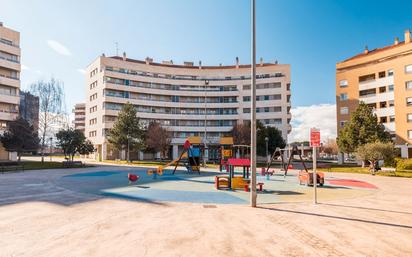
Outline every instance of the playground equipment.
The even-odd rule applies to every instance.
[[[228,159],[233,157],[233,137],[221,137],[220,140],[220,155],[219,170],[223,172],[223,168],[227,173],[229,171],[229,167],[227,163]]]
[[[299,172],[298,180],[299,178],[299,184],[301,185],[303,184],[307,186],[313,186],[313,172],[310,172],[303,170]],[[324,173],[322,172],[316,172],[316,177],[317,183],[319,186],[323,186],[324,184]]]
[[[286,176],[288,169],[294,168],[291,164],[294,155],[298,155],[301,163],[304,169],[300,171],[298,176],[299,184],[304,184],[308,186],[313,185],[313,173],[308,170],[306,165],[301,155],[301,153],[296,145],[294,145],[291,150],[286,164],[284,158],[284,152],[289,149],[284,149],[276,148],[275,152],[273,153],[270,161],[267,166],[266,171],[264,172],[266,176],[273,175],[273,172],[270,172],[269,169],[272,165],[274,160],[280,156],[281,160],[281,171],[284,170],[284,176]],[[320,172],[317,172],[317,183],[322,187],[324,183],[324,173]]]
[[[284,171],[284,176],[288,175],[287,174],[288,169],[292,169],[293,167],[291,164],[294,155],[298,155],[300,161],[303,166],[305,171],[308,171],[305,163],[301,155],[301,154],[296,145],[294,145],[290,151],[290,153],[286,163],[284,159],[284,155],[285,151],[287,151],[290,149],[284,149],[276,148],[275,152],[273,153],[269,162],[267,165],[266,170],[264,175],[274,175],[272,174],[274,173],[269,171],[270,167],[274,164],[274,160],[280,157],[281,161],[280,165],[281,165],[280,171]]]
[[[244,189],[245,191],[249,191],[249,186],[250,182],[249,178],[250,164],[250,159],[244,158],[229,158],[227,162],[228,167],[229,171],[229,175],[220,175],[215,177],[215,185],[216,189]],[[243,171],[242,176],[235,176],[235,167],[242,167]],[[261,182],[257,184],[259,192],[262,191],[264,183]]]
[[[128,173],[128,176],[129,184],[133,183],[139,180],[140,176],[130,173]]]
[[[185,160],[184,165],[187,169],[189,173],[196,172],[200,173],[200,149],[199,145],[201,140],[196,137],[191,137],[193,138],[188,138],[185,142],[183,146],[183,150],[179,157],[164,165],[160,166],[154,170],[150,168],[147,172],[148,176],[153,176],[154,180],[159,174],[159,176],[163,175],[163,170],[167,167],[174,166],[174,170],[173,170],[172,174],[175,174],[177,167],[182,160]],[[194,141],[196,145],[192,145],[190,140]]]

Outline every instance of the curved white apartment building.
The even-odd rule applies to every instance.
[[[182,65],[176,65],[171,61],[156,63],[148,57],[145,61],[126,58],[125,54],[121,57],[109,57],[101,56],[88,66],[86,72],[86,111],[85,134],[95,145],[97,150],[96,159],[117,159],[121,155],[109,147],[104,134],[112,127],[123,104],[129,102],[135,105],[140,119],[146,124],[153,120],[158,122],[171,131],[173,135],[172,144],[170,151],[171,157],[177,157],[187,136],[201,136],[204,140],[205,122],[206,118],[206,140],[209,150],[209,159],[217,158],[219,140],[221,136],[228,136],[234,125],[250,119],[250,65],[240,65],[238,59],[234,66],[202,66],[200,62],[196,67],[192,62],[186,62]],[[285,140],[291,129],[290,122],[291,117],[290,110],[291,106],[290,97],[290,65],[260,62],[257,66],[257,119],[267,126],[274,126],[280,129]],[[134,153],[134,159],[144,159],[144,153]]]

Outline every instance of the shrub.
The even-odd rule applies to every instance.
[[[396,158],[396,169],[399,170],[412,170],[412,159],[406,159]]]

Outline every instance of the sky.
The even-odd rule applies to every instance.
[[[0,19],[4,25],[21,32],[22,66],[22,89],[28,89],[31,84],[40,79],[48,80],[52,76],[64,82],[67,111],[71,111],[74,104],[85,100],[84,68],[101,54],[115,55],[117,41],[119,54],[126,52],[128,57],[141,60],[148,56],[157,61],[172,60],[176,63],[201,60],[204,65],[232,65],[238,56],[241,63],[250,63],[250,0],[119,0],[115,1],[81,0],[61,1],[51,0],[0,0]],[[307,139],[309,127],[320,126],[323,139],[336,137],[336,122],[321,122],[335,119],[335,64],[362,51],[366,45],[371,49],[391,44],[397,35],[402,41],[404,29],[412,28],[412,1],[402,0],[387,1],[379,0],[257,0],[257,58],[291,65],[292,95],[292,126],[291,141]]]

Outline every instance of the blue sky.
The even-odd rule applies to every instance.
[[[68,111],[72,108],[73,104],[84,100],[84,75],[80,72],[100,54],[115,55],[115,42],[119,43],[119,53],[126,51],[129,58],[144,59],[147,55],[158,61],[173,59],[175,63],[202,60],[204,65],[233,64],[237,55],[242,63],[250,63],[250,0],[168,0],[100,1],[94,0],[82,1],[78,0],[64,1],[40,0],[33,1],[13,0],[0,0],[0,19],[6,26],[21,32],[22,63],[24,67],[22,74],[22,89],[26,88],[33,82],[41,78],[48,79],[51,75],[65,82]],[[257,0],[257,57],[291,64],[292,80],[292,107],[328,104],[334,105],[335,99],[335,63],[358,53],[367,45],[371,49],[393,43],[394,36],[399,36],[402,41],[404,29],[412,28],[411,1],[333,0]]]

